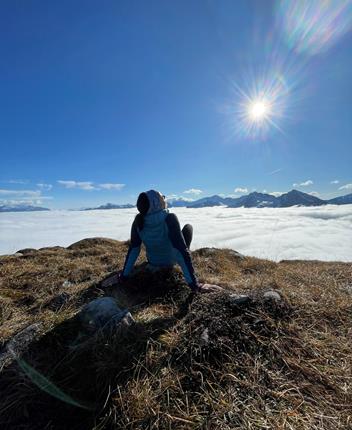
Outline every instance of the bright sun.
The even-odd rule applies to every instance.
[[[263,120],[269,116],[270,112],[270,106],[265,101],[259,100],[257,101],[252,101],[248,107],[248,115],[250,120],[258,122]]]

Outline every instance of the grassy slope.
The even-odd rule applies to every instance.
[[[275,263],[250,257],[240,260],[228,250],[216,250],[213,254],[199,250],[192,253],[199,281],[219,284],[237,292],[245,292],[258,299],[251,306],[242,309],[233,305],[227,292],[198,296],[191,300],[179,270],[148,276],[143,270],[122,290],[103,291],[98,284],[106,274],[122,266],[128,244],[108,239],[88,239],[66,248],[48,248],[21,256],[0,257],[0,346],[5,344],[17,332],[35,322],[42,322],[42,335],[25,353],[23,362],[31,365],[26,375],[16,362],[5,366],[0,373],[0,428],[30,429],[94,429],[113,428],[136,429],[261,429],[265,428],[290,429],[352,429],[352,264],[299,261]],[[92,299],[106,294],[115,295],[121,304],[128,306],[138,323],[122,334],[117,332],[101,333],[90,341],[76,348],[79,329],[74,316],[82,305]],[[36,369],[67,395],[89,409],[72,406],[55,398],[37,387],[48,384],[30,368]],[[284,299],[280,304],[262,302],[261,293],[269,289],[278,290]],[[210,341],[204,340],[207,331]]]

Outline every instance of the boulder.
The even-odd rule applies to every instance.
[[[112,297],[101,297],[103,298],[98,298],[85,305],[78,316],[83,328],[88,332],[92,333],[100,329],[108,327],[113,327],[118,325],[127,326],[131,325],[134,321],[133,317],[127,309],[123,309],[118,306],[115,299]]]
[[[229,253],[230,255],[234,257],[243,260],[241,259],[245,259],[245,256],[238,252],[234,250],[230,250]]]
[[[25,255],[35,253],[37,252],[37,249],[31,248],[26,248],[24,249],[19,250],[14,254],[20,254]]]

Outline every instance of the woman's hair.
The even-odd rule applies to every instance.
[[[142,230],[144,226],[144,217],[147,213],[149,209],[150,204],[149,201],[147,194],[143,192],[139,194],[136,205],[139,212],[135,218],[135,221],[139,230]]]

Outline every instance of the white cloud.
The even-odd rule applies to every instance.
[[[26,199],[11,199],[9,200],[0,200],[0,205],[11,206],[24,205],[33,206],[38,204],[42,204],[42,201],[40,200]]]
[[[71,189],[77,189],[90,191],[93,190],[120,190],[125,187],[125,184],[112,183],[96,184],[90,181],[82,182],[80,182],[72,180],[58,180],[57,182],[62,185],[66,188]]]
[[[219,193],[218,195],[223,198],[237,198],[240,196],[237,194],[229,194]]]
[[[28,197],[24,196],[19,198],[5,199],[0,199],[0,205],[27,205],[31,206],[36,205],[43,205],[45,200],[51,200],[54,198],[51,196],[41,196],[37,198],[35,196],[33,197]]]
[[[311,180],[307,180],[301,183],[295,183],[294,182],[293,187],[299,187],[297,186],[303,187],[308,186],[313,184],[313,181]]]
[[[36,185],[40,188],[47,191],[51,190],[54,187],[50,184],[42,183],[37,183]]]
[[[274,195],[272,196],[278,197],[282,195],[283,194],[285,194],[285,192],[279,192],[275,191],[277,192],[273,191],[275,192],[271,192],[267,193],[270,195]]]
[[[308,194],[316,197],[319,197],[320,195],[318,192],[314,191],[310,192],[308,192]]]
[[[238,188],[235,188],[234,192],[237,193],[247,193],[248,191],[248,189],[246,188],[236,187]]]
[[[38,197],[41,195],[41,191],[29,190],[16,190],[0,189],[0,195],[5,195],[12,196],[10,195],[17,196],[25,196]]]
[[[338,184],[339,182],[339,180],[333,180],[329,183],[332,184]]]
[[[352,205],[326,205],[319,207],[266,208],[235,209],[219,207],[195,209],[177,208],[171,209],[178,217],[182,226],[187,223],[194,225],[194,236],[191,248],[209,247],[232,248],[244,254],[277,261],[283,259],[314,259],[352,262],[351,233]],[[129,239],[131,224],[138,210],[130,209],[106,211],[103,216],[95,211],[72,212],[58,211],[17,214],[2,214],[0,221],[1,240],[0,245],[0,254],[10,253],[22,248],[60,245],[66,246],[83,238],[101,236],[124,240]],[[115,222],[117,213],[120,221]],[[216,224],[219,228],[213,229]]]
[[[183,194],[190,194],[201,195],[199,194],[203,193],[203,191],[199,189],[197,189],[191,188],[191,189],[184,191]]]
[[[98,188],[94,187],[92,182],[79,182],[71,180],[58,180],[57,182],[65,187],[65,188],[72,189],[90,190],[94,190]]]
[[[5,181],[3,182],[14,184],[28,184],[29,182],[28,180],[16,179],[11,179],[7,181]]]
[[[194,201],[194,199],[187,197],[180,196],[175,194],[169,194],[171,195],[167,195],[166,198],[168,200],[174,200],[176,201],[181,200],[185,201],[190,202]]]
[[[111,183],[106,183],[104,184],[99,184],[99,187],[103,189],[112,190],[120,190],[125,187],[125,184]]]
[[[346,184],[343,186],[339,187],[339,190],[344,190],[344,189],[348,190],[352,189],[352,183],[348,183],[350,184]]]

